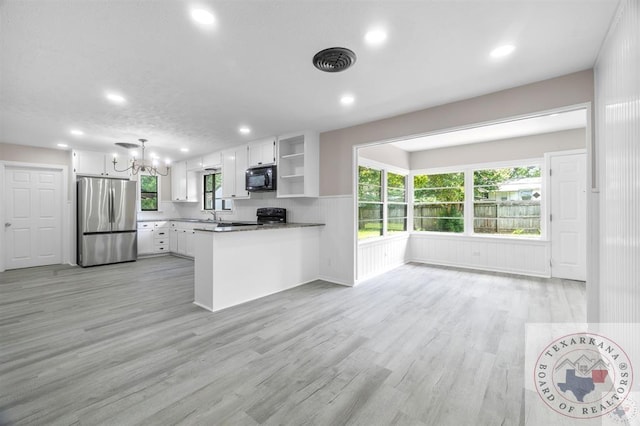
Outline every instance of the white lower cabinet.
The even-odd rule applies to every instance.
[[[153,254],[154,242],[154,232],[153,227],[149,229],[138,229],[137,234],[138,244],[137,242],[138,250],[138,255]]]
[[[170,252],[175,253],[177,253],[178,239],[178,232],[177,228],[174,227],[174,222],[172,222],[169,232],[169,242]]]
[[[195,231],[192,229],[187,231],[187,235],[185,240],[185,255],[191,257],[195,257]]]
[[[161,222],[155,222],[154,235],[154,253],[164,253],[169,252],[169,235],[170,231],[168,222],[165,221]]]
[[[166,253],[172,253],[187,257],[195,257],[195,233],[194,228],[198,225],[190,222],[170,221],[160,221],[156,222],[142,222],[138,223],[138,255],[148,255]]]
[[[155,222],[139,222],[137,227],[138,229],[138,255],[160,254],[169,251],[169,231],[168,222],[164,221],[159,221]]]
[[[173,221],[175,222],[171,222],[169,242],[170,242],[169,247],[171,252],[182,256],[193,257],[195,256],[195,234],[194,227],[195,229],[194,223]]]

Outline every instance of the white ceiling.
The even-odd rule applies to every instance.
[[[116,141],[132,142],[147,137],[149,148],[176,160],[254,139],[306,129],[322,131],[349,126],[591,68],[619,0],[403,1],[291,1],[197,1],[150,0],[144,1],[0,0],[0,142],[50,147],[64,141],[72,148],[112,151]],[[311,59],[318,50],[338,45],[354,50],[359,58],[351,69],[336,74],[322,73],[312,66]],[[217,19],[210,29],[195,25],[188,15],[190,6],[209,7]],[[362,39],[366,31],[376,25],[388,30],[387,43],[377,48],[368,47]],[[505,42],[517,45],[514,54],[501,60],[490,59],[489,51]],[[119,91],[128,99],[125,105],[115,106],[104,99],[105,90]],[[351,92],[357,100],[348,108],[339,103],[340,95]],[[253,131],[248,135],[239,135],[238,126],[249,125]],[[85,132],[82,138],[68,134],[74,127]],[[181,146],[189,148],[189,153],[180,153]]]
[[[586,109],[580,109],[572,111],[543,115],[472,128],[408,139],[391,143],[395,146],[406,151],[412,152],[445,147],[513,138],[581,128],[585,128],[587,123]]]

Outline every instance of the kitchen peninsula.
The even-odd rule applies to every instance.
[[[317,279],[319,274],[318,262],[320,229],[324,224],[294,223],[285,224],[242,226],[217,226],[213,229],[195,228],[195,273],[194,304],[211,311],[216,311],[288,289]]]

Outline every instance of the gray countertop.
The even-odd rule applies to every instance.
[[[218,232],[230,232],[253,231],[296,228],[325,226],[324,224],[316,223],[287,223],[283,224],[276,224],[254,225],[232,226],[217,226],[216,228],[212,229],[195,228],[196,231],[211,232],[217,233]]]
[[[324,226],[324,224],[318,223],[294,223],[257,225],[255,221],[225,221],[215,222],[211,220],[203,219],[167,218],[169,219],[144,219],[136,221],[138,222],[149,222],[172,221],[179,222],[200,223],[210,225],[218,224],[215,229],[194,228],[194,230],[209,232],[229,232],[250,231],[274,229],[282,229],[308,227]],[[242,224],[244,225],[237,226],[231,225],[233,224]]]
[[[137,222],[155,222],[170,221],[181,222],[202,223],[215,223],[211,220],[205,219],[199,219],[179,218],[165,218],[161,219],[138,219]]]

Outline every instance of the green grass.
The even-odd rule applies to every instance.
[[[381,232],[378,223],[366,223],[363,229],[358,229],[358,240],[369,238],[381,236]],[[388,225],[387,233],[404,232],[404,224],[400,223],[392,223]]]

